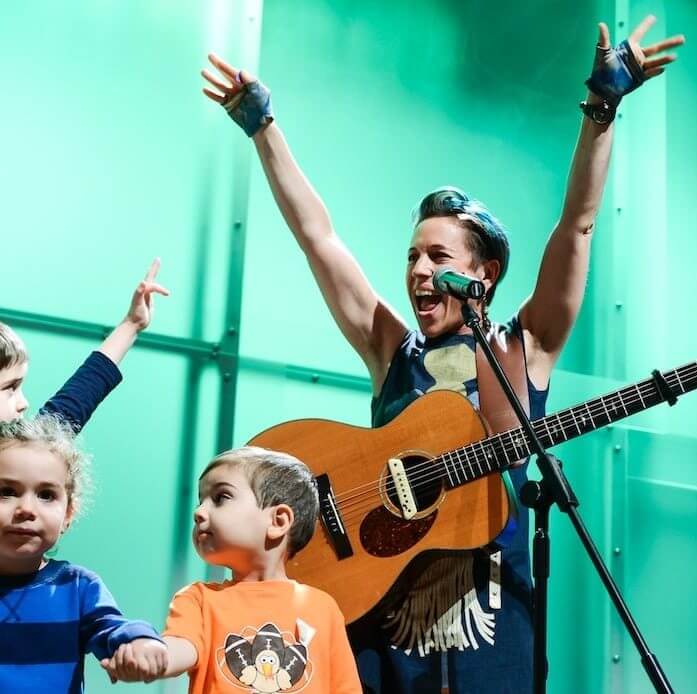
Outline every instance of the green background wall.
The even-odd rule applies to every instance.
[[[58,553],[101,573],[126,613],[162,624],[173,590],[208,573],[191,548],[188,537],[197,473],[221,445],[240,444],[267,426],[296,417],[323,416],[367,426],[370,394],[364,369],[334,326],[302,258],[277,212],[247,140],[201,93],[198,72],[211,48],[261,75],[273,90],[276,115],[303,167],[328,204],[336,227],[377,287],[405,316],[410,314],[402,282],[410,211],[424,191],[451,182],[485,201],[511,231],[513,263],[494,307],[497,318],[507,318],[532,288],[545,241],[559,213],[598,21],[607,20],[618,39],[649,10],[660,18],[651,38],[683,31],[689,38],[670,74],[647,85],[622,105],[610,178],[597,226],[590,279],[582,313],[551,382],[550,412],[696,358],[692,316],[697,289],[695,263],[697,52],[690,40],[697,23],[694,0],[543,2],[311,0],[118,0],[33,1],[0,4],[2,267],[0,316],[22,331],[33,357],[27,392],[36,410],[125,311],[132,288],[154,255],[162,256],[161,280],[173,293],[159,304],[152,330],[122,365],[126,380],[100,409],[84,435],[94,458],[95,493],[88,513],[63,542]],[[581,511],[649,642],[678,691],[688,691],[697,679],[695,624],[697,485],[696,396],[686,396],[672,411],[664,406],[557,448],[581,501]],[[554,512],[550,628],[550,692],[650,692],[640,664],[566,519]],[[88,668],[88,692],[113,691],[93,661]],[[185,692],[185,679],[152,686],[129,685],[131,691]],[[276,276],[268,287],[259,278]]]

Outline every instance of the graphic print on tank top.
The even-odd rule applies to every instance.
[[[416,648],[421,656],[434,651],[445,651],[451,648],[462,650],[469,648],[478,649],[481,639],[494,646],[495,615],[481,606],[474,582],[474,553],[468,552],[463,555],[443,557],[433,561],[410,587],[406,596],[398,609],[389,615],[384,625],[393,644],[409,653]],[[473,339],[469,336],[453,336],[460,338],[456,343],[424,348],[418,355],[423,371],[418,379],[424,387],[422,393],[438,390],[450,390],[461,393],[478,409],[479,403],[476,375],[476,363]],[[407,396],[411,402],[415,397],[413,392]]]

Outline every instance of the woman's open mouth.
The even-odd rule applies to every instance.
[[[418,316],[426,316],[432,313],[440,303],[444,300],[442,295],[432,290],[427,290],[419,289],[414,291],[414,303]]]

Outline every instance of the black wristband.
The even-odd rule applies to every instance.
[[[579,105],[580,108],[586,117],[599,124],[609,124],[614,120],[616,113],[616,107],[610,104],[607,100],[603,100],[602,102],[594,104],[586,101],[581,101]]]

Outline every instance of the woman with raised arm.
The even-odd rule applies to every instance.
[[[485,298],[475,305],[509,373],[521,372],[523,385],[516,388],[532,419],[543,416],[550,373],[577,317],[585,288],[592,232],[608,170],[615,112],[621,97],[662,72],[676,57],[663,52],[685,42],[677,35],[643,48],[639,44],[656,19],[650,15],[618,46],[612,49],[607,25],[599,24],[599,39],[586,100],[581,103],[583,117],[561,215],[546,245],[534,290],[508,324],[492,324],[486,313],[509,262],[509,246],[503,226],[485,207],[456,188],[442,188],[427,194],[415,209],[413,233],[407,253],[406,287],[419,329],[414,331],[376,292],[334,230],[327,209],[296,163],[274,118],[268,89],[248,73],[233,68],[215,55],[208,56],[219,74],[202,71],[209,84],[203,92],[218,104],[252,137],[276,202],[307,259],[326,302],[341,331],[366,364],[373,384],[372,424],[379,427],[396,417],[408,404],[427,391],[446,388],[460,392],[482,411],[495,432],[500,408],[475,349],[474,337],[463,321],[459,299],[435,291],[432,275],[444,266],[484,282]],[[430,561],[386,609],[350,625],[349,630],[365,691],[375,693],[438,694],[446,671],[451,694],[521,692],[532,691],[532,612],[527,512],[522,512],[505,543]],[[516,492],[526,480],[526,463],[508,472]]]

